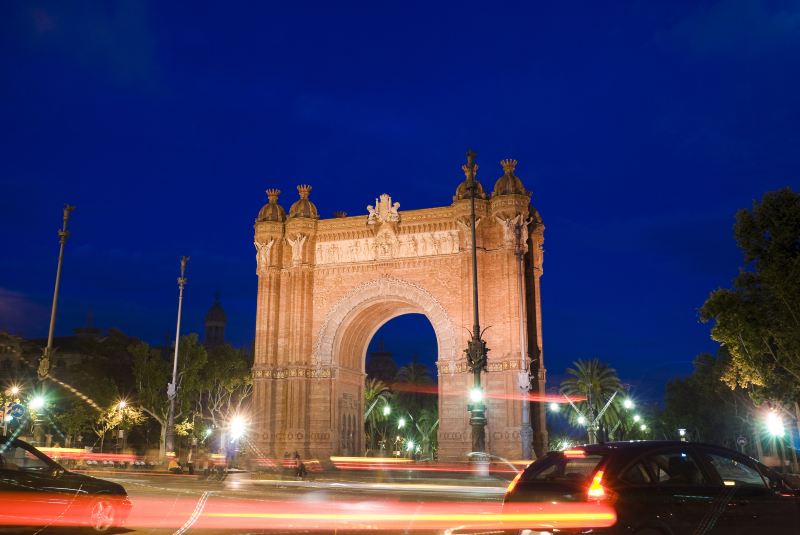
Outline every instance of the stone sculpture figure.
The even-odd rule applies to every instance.
[[[303,247],[306,241],[307,236],[302,234],[297,234],[294,240],[287,237],[286,240],[292,248],[292,262],[293,266],[297,266],[301,263]]]
[[[254,241],[254,245],[256,250],[257,268],[257,272],[261,273],[265,272],[269,265],[270,257],[270,252],[274,242],[274,238],[266,242],[260,242]]]

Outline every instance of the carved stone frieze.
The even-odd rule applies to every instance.
[[[382,230],[374,237],[361,238],[326,242],[322,240],[315,245],[315,264],[319,265],[366,262],[396,258],[410,258],[456,254],[460,252],[458,230],[449,230],[404,234],[397,234],[388,229]]]
[[[330,378],[335,376],[335,371],[327,367],[276,367],[272,368],[262,368],[254,370],[254,378],[259,379],[283,379],[299,377],[304,378]]]

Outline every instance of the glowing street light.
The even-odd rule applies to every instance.
[[[404,418],[402,416],[398,421],[398,429],[403,429],[401,428],[405,427],[406,422]]]
[[[559,412],[560,410],[560,404],[555,402],[551,402],[549,405],[549,408],[551,412]]]
[[[244,434],[246,429],[246,423],[244,419],[241,415],[236,415],[232,420],[230,426],[230,435],[232,440],[237,440],[241,438]]]
[[[13,395],[15,396],[19,394],[21,390],[19,386],[15,385],[12,385],[9,391],[11,395]]]
[[[783,437],[785,433],[784,425],[779,415],[773,410],[772,410],[767,413],[766,423],[767,429],[770,434],[775,437]]]
[[[29,407],[34,410],[41,410],[44,406],[46,401],[44,397],[40,395],[36,395],[29,403]]]
[[[483,390],[479,387],[475,387],[470,390],[470,400],[474,403],[480,403],[483,399]]]
[[[587,421],[587,419],[582,415],[578,417],[577,422],[581,425],[586,425]]]
[[[383,415],[385,416],[389,416],[391,412],[391,409],[389,405],[388,404],[383,407]]]
[[[407,447],[407,451],[413,451],[415,445],[413,441],[408,441]]]
[[[629,409],[631,409],[635,407],[634,401],[629,398],[627,399],[625,399],[623,403],[624,408]]]
[[[647,429],[647,425],[645,424],[641,424],[640,429],[642,431],[646,431]]]
[[[127,406],[127,401],[125,400],[120,400],[117,405],[117,408],[120,410],[124,410]]]
[[[212,430],[211,428],[207,428],[204,433],[204,434],[206,438],[208,437],[212,434]]]
[[[634,423],[635,422],[639,422],[641,420],[641,416],[637,414],[633,416]]]

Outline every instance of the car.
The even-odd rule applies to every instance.
[[[120,484],[69,471],[30,444],[16,438],[0,436],[0,504],[0,525],[25,526],[48,525],[76,527],[81,526],[90,528],[98,533],[124,525],[132,507],[125,489]]]
[[[773,534],[800,534],[800,490],[792,486],[787,479],[755,460],[735,451],[714,445],[676,441],[632,441],[587,445],[548,454],[531,464],[512,481],[504,497],[503,512],[505,516],[533,503],[605,503],[614,507],[618,520],[612,527],[578,529],[574,531],[553,529],[552,533],[593,533],[656,535],[764,533]],[[516,533],[551,533],[538,527],[533,530],[515,530]]]

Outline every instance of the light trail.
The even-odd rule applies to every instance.
[[[338,530],[438,530],[461,526],[510,529],[558,529],[607,527],[616,523],[616,515],[612,507],[597,503],[548,503],[514,504],[513,511],[504,512],[501,503],[480,503],[481,512],[476,512],[476,503],[444,502],[418,503],[394,501],[368,502],[316,502],[312,508],[303,500],[254,501],[245,499],[222,498],[207,492],[198,498],[182,497],[175,499],[174,505],[165,513],[163,497],[131,497],[132,508],[124,526],[130,529],[167,528],[182,532],[187,529],[262,530]],[[64,500],[32,501],[29,493],[0,495],[5,506],[0,513],[0,525],[18,525],[39,526],[43,524],[64,527],[84,525],[94,497],[64,495]]]

